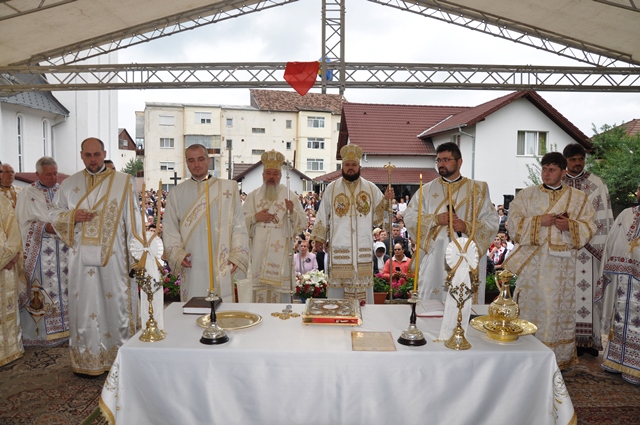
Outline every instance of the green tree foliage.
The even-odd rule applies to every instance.
[[[536,164],[525,164],[527,168],[528,172],[528,181],[524,181],[526,186],[536,186],[542,184],[541,173],[541,166],[540,164],[542,157],[535,155],[533,156]],[[542,145],[542,156],[543,156],[548,152],[553,152],[557,150],[557,144],[550,144],[551,151],[546,150],[546,145]]]
[[[603,125],[599,133],[594,125],[593,129],[595,134],[592,139],[594,151],[587,159],[587,169],[603,179],[607,185],[610,195],[612,204],[621,208],[626,208],[636,203],[636,190],[640,181],[640,132],[632,136],[627,134],[624,127]]]
[[[133,175],[135,177],[139,171],[143,171],[143,164],[141,160],[139,159],[132,159],[134,158],[130,159],[122,170],[122,172]]]

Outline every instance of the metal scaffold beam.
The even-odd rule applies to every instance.
[[[345,81],[326,81],[327,87],[339,89],[343,83],[345,88],[405,88],[514,90],[562,91],[567,90],[598,92],[640,92],[640,68],[631,67],[621,68],[489,65],[344,63]],[[119,89],[200,88],[289,88],[283,76],[286,63],[202,63],[197,64],[68,65],[59,67],[0,67],[0,93],[7,95],[25,91],[94,90]],[[327,63],[327,69],[336,74],[342,65],[338,63]],[[45,75],[48,85],[37,80],[37,75]],[[320,88],[320,80],[315,85]]]

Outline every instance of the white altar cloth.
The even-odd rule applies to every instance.
[[[227,331],[230,341],[221,345],[204,345],[199,342],[203,330],[195,322],[198,316],[181,314],[181,303],[173,303],[165,311],[166,339],[155,343],[140,342],[137,335],[121,347],[103,389],[100,403],[104,413],[119,425],[273,424],[344,425],[476,424],[513,425],[576,424],[576,416],[553,353],[533,336],[522,337],[513,343],[497,343],[469,326],[466,336],[473,348],[463,351],[447,349],[442,342],[434,342],[440,331],[441,318],[418,318],[417,325],[425,334],[427,346],[407,347],[396,342],[397,351],[387,352],[352,351],[351,331],[389,331],[395,342],[409,324],[410,308],[406,305],[367,305],[362,308],[363,324],[359,327],[315,325],[304,326],[300,317],[282,320],[270,314],[283,309],[283,304],[222,304],[219,310],[240,310],[260,314],[264,321],[251,328]],[[294,311],[301,313],[303,306],[294,304]]]

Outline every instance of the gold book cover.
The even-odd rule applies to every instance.
[[[362,315],[359,301],[355,299],[335,299],[311,298],[307,300],[302,316],[302,322],[307,325],[312,324],[344,325],[349,326],[360,326],[362,323]]]

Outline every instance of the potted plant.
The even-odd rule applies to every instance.
[[[387,298],[389,293],[389,284],[388,280],[384,279],[380,273],[377,273],[374,277],[373,291],[374,293],[374,304],[383,304]]]
[[[325,273],[321,271],[311,271],[304,274],[296,274],[296,290],[295,295],[299,297],[303,304],[305,303],[307,298],[327,298],[327,281]]]
[[[164,297],[166,301],[180,301],[180,286],[181,282],[180,275],[176,276],[170,273],[169,269],[165,268],[162,278]]]

